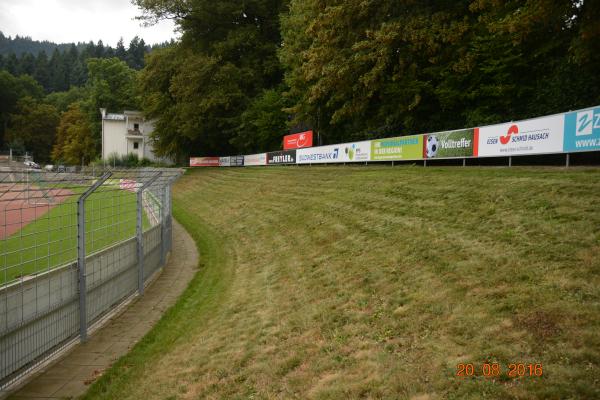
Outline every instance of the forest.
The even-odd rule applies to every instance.
[[[74,44],[44,56],[45,51],[4,54],[0,60],[0,112],[3,146],[22,143],[41,157],[72,162],[91,161],[99,155],[99,106],[118,113],[125,108],[138,108],[155,121],[154,142],[158,153],[184,162],[189,155],[217,155],[277,150],[284,134],[310,128],[318,132],[322,144],[379,137],[398,136],[514,120],[600,104],[600,0],[393,0],[249,0],[242,2],[231,0],[134,0],[147,24],[164,19],[173,19],[182,35],[178,41],[151,48],[140,42],[113,49],[91,43],[85,46]],[[36,125],[45,125],[53,152],[33,149],[43,143],[34,137],[42,132]],[[48,116],[42,124],[39,115]]]

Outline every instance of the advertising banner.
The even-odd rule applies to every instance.
[[[245,155],[244,158],[244,165],[247,166],[263,166],[267,164],[267,154],[265,153],[259,153],[261,154]]]
[[[299,133],[285,136],[284,137],[283,142],[283,146],[284,150],[292,149],[296,149],[310,147],[313,145],[313,131],[307,131]]]
[[[563,150],[567,152],[600,150],[600,107],[565,114],[564,146]]]
[[[374,140],[371,141],[371,160],[374,161],[397,160],[411,160],[422,159],[423,155],[423,135],[414,135],[410,136],[398,137],[393,138]]]
[[[328,163],[357,162],[370,160],[370,141],[362,141],[364,142],[349,143],[334,145],[315,147],[297,150],[297,164]]]
[[[219,166],[224,167],[228,167],[231,165],[230,162],[230,158],[232,157],[219,157]]]
[[[230,166],[235,167],[239,167],[244,166],[244,156],[231,156],[230,159]]]
[[[563,151],[564,126],[564,115],[555,115],[546,117],[523,121],[501,124],[479,128],[479,137],[478,156],[506,156],[524,154],[559,153]]]
[[[190,160],[190,167],[214,167],[219,166],[219,157],[191,157]]]
[[[267,153],[267,165],[288,164],[296,164],[296,150],[285,150],[283,151],[279,151],[271,152]]]
[[[438,158],[469,157],[477,156],[478,150],[478,128],[471,129],[443,132],[428,134],[424,135],[423,142],[423,158],[429,158],[427,159]]]

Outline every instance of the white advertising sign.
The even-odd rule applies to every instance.
[[[512,122],[484,127],[479,128],[479,137],[478,156],[506,156],[524,154],[557,153],[563,151],[564,123],[564,115],[551,116],[523,121]]]
[[[356,162],[369,161],[371,149],[370,141],[362,141],[364,142],[346,143],[336,145],[332,145],[308,148],[298,149],[296,155],[297,164],[335,163],[350,162]]]
[[[267,160],[266,153],[259,153],[261,154],[245,155],[244,158],[244,165],[247,166],[262,166],[267,164]]]
[[[227,166],[227,167],[231,166],[230,159],[230,157],[220,157],[219,160],[219,166]]]

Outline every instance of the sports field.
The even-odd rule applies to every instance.
[[[0,240],[0,285],[11,282],[18,278],[45,271],[73,261],[77,259],[77,200],[86,188],[71,186],[67,189],[52,189],[52,202],[44,201],[34,194],[34,200],[29,202],[13,200],[13,192],[5,192],[0,200],[2,229],[5,234]],[[86,200],[86,254],[91,253],[128,238],[135,236],[136,228],[136,195],[130,191],[109,189],[95,192]],[[150,225],[144,212],[144,227]]]
[[[190,399],[195,398],[260,399],[338,399],[342,398],[431,399],[600,399],[600,169],[366,167],[347,167],[208,169],[190,171],[175,184],[174,214],[198,243],[201,259],[198,274],[177,304],[135,348],[91,386],[86,398],[135,399]]]

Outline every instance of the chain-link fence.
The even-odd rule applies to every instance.
[[[145,282],[164,265],[166,255],[171,247],[171,186],[182,171],[174,169],[145,169],[113,170],[81,169],[58,172],[11,168],[0,170],[0,389],[7,387],[38,364],[77,339],[85,341],[90,328],[109,312],[135,294],[143,294]]]

